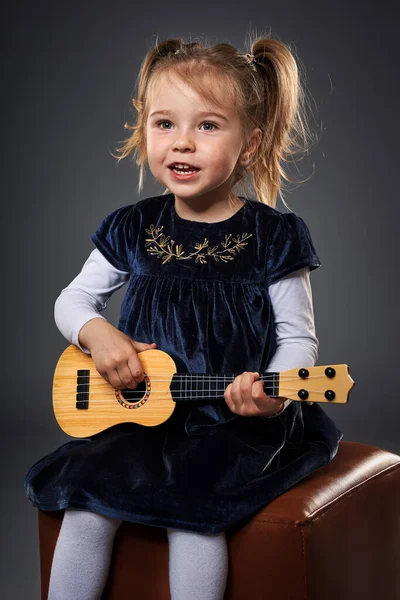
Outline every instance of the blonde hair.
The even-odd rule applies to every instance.
[[[231,181],[232,187],[241,181],[247,192],[253,184],[256,195],[261,202],[275,207],[278,194],[285,205],[283,194],[285,187],[283,180],[292,182],[282,164],[303,153],[308,151],[312,138],[306,116],[306,94],[301,82],[301,63],[297,64],[293,50],[286,44],[265,34],[260,36],[250,34],[250,53],[256,58],[253,62],[229,43],[219,43],[212,45],[198,41],[184,43],[183,39],[168,39],[155,45],[144,58],[137,80],[137,98],[132,97],[132,103],[137,112],[136,125],[125,124],[125,128],[131,131],[129,137],[123,141],[114,156],[119,161],[132,154],[139,168],[138,192],[142,190],[147,157],[146,146],[146,124],[149,112],[149,103],[154,84],[161,74],[177,76],[207,101],[221,107],[220,97],[214,90],[221,89],[217,82],[223,87],[223,97],[232,103],[236,109],[246,136],[253,128],[260,128],[262,133],[261,141],[248,167],[235,167]],[[204,79],[211,77],[213,85],[204,85]]]

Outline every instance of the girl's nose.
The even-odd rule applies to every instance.
[[[173,145],[173,148],[176,149],[180,150],[180,151],[188,149],[191,150],[194,148],[194,144],[192,139],[188,136],[187,135],[183,136],[181,135],[179,139],[177,139]]]

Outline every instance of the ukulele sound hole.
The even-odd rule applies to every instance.
[[[125,388],[120,390],[121,393],[125,401],[129,403],[130,402],[135,403],[141,399],[146,393],[146,380],[140,382],[135,389]]]
[[[148,376],[144,371],[144,378],[143,382],[139,383],[135,389],[124,388],[120,390],[115,388],[115,395],[118,402],[123,408],[130,410],[140,409],[146,403],[150,396],[151,390],[151,383]]]

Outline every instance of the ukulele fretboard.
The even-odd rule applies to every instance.
[[[205,401],[209,400],[224,399],[224,393],[228,385],[233,382],[237,375],[233,374],[226,374],[222,375],[216,374],[181,374],[174,374],[171,383],[170,389],[173,400],[177,402],[188,401]],[[275,396],[279,395],[279,373],[265,373],[259,378],[263,381],[264,391],[268,396]]]

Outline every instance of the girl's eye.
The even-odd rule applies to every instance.
[[[218,128],[217,127],[214,123],[208,122],[206,122],[201,125],[210,125],[214,128]],[[211,131],[214,129],[206,129],[206,131]]]
[[[171,124],[171,122],[166,120],[162,121],[159,121],[157,124],[157,126],[161,126],[159,125],[167,123]],[[164,127],[161,127],[161,129],[164,129]]]
[[[172,125],[171,121],[165,120],[157,122],[157,126],[161,128],[161,129],[168,130],[171,128],[169,127],[162,127],[162,125],[167,124]],[[218,127],[213,123],[211,122],[205,122],[201,124],[203,125],[210,126],[212,127],[210,128],[205,129],[205,131],[212,131]]]

